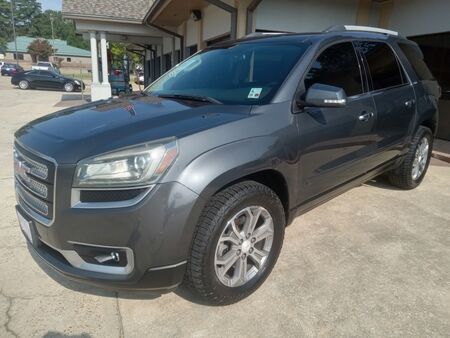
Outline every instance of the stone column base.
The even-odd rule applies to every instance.
[[[105,99],[111,98],[111,87],[109,83],[105,84],[97,83],[98,84],[93,83],[92,85],[91,83],[91,101],[95,101]]]

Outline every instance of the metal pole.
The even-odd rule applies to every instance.
[[[15,26],[14,11],[15,4],[14,0],[12,0],[10,1],[11,9],[11,16],[13,32],[14,43],[15,45],[15,49],[14,56],[15,54],[16,63],[19,64],[19,62],[17,52],[17,43],[15,30]]]
[[[52,38],[52,49],[53,63],[55,60],[55,56],[54,52],[55,54],[54,41],[54,32],[53,23],[54,17],[53,19],[53,15],[51,12],[50,17],[51,26]]]

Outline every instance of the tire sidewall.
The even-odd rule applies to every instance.
[[[431,133],[429,129],[423,128],[421,127],[418,131],[418,135],[417,139],[412,150],[413,151],[411,159],[411,163],[409,165],[409,171],[411,182],[414,187],[418,186],[423,180],[425,176],[428,169],[431,158],[432,149],[433,145],[433,138]],[[429,148],[427,156],[427,161],[424,169],[420,176],[416,179],[414,180],[412,177],[413,162],[415,157],[416,152],[419,146],[421,141],[425,136],[428,140]]]
[[[236,200],[232,203],[223,205],[218,215],[222,215],[216,222],[207,250],[207,254],[205,258],[205,278],[208,285],[218,293],[226,297],[241,297],[254,291],[261,285],[270,273],[278,258],[283,243],[285,222],[284,217],[284,212],[279,201],[268,195],[253,193]],[[240,211],[249,206],[262,206],[267,210],[273,219],[274,227],[274,236],[270,254],[264,266],[250,281],[243,285],[238,287],[226,287],[217,277],[215,270],[214,258],[218,241],[228,221]]]

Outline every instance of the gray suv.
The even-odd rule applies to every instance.
[[[437,128],[437,100],[441,91],[429,71],[416,44],[393,32],[352,26],[334,28],[318,34],[257,35],[207,48],[171,69],[138,95],[111,100],[99,101],[57,112],[29,123],[16,132],[14,141],[16,206],[20,225],[37,260],[43,261],[67,277],[113,289],[172,289],[182,284],[210,304],[229,304],[248,296],[262,284],[273,268],[281,250],[285,228],[297,216],[331,198],[378,175],[385,174],[394,185],[403,189],[414,189],[423,179],[429,163],[434,134]]]

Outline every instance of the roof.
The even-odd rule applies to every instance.
[[[68,45],[66,41],[58,39],[46,39],[52,46],[55,51],[55,55],[60,56],[86,57],[90,57],[91,55],[90,51]],[[27,49],[30,43],[34,40],[39,38],[28,37],[26,36],[19,36],[16,38],[17,44],[17,52],[22,53],[28,53]],[[6,51],[11,52],[15,52],[15,45],[14,41],[7,43]]]
[[[64,17],[75,18],[91,18],[116,19],[116,21],[128,21],[141,23],[150,8],[153,1],[151,0],[133,0],[129,1],[125,0],[63,0],[62,7],[62,13]]]

